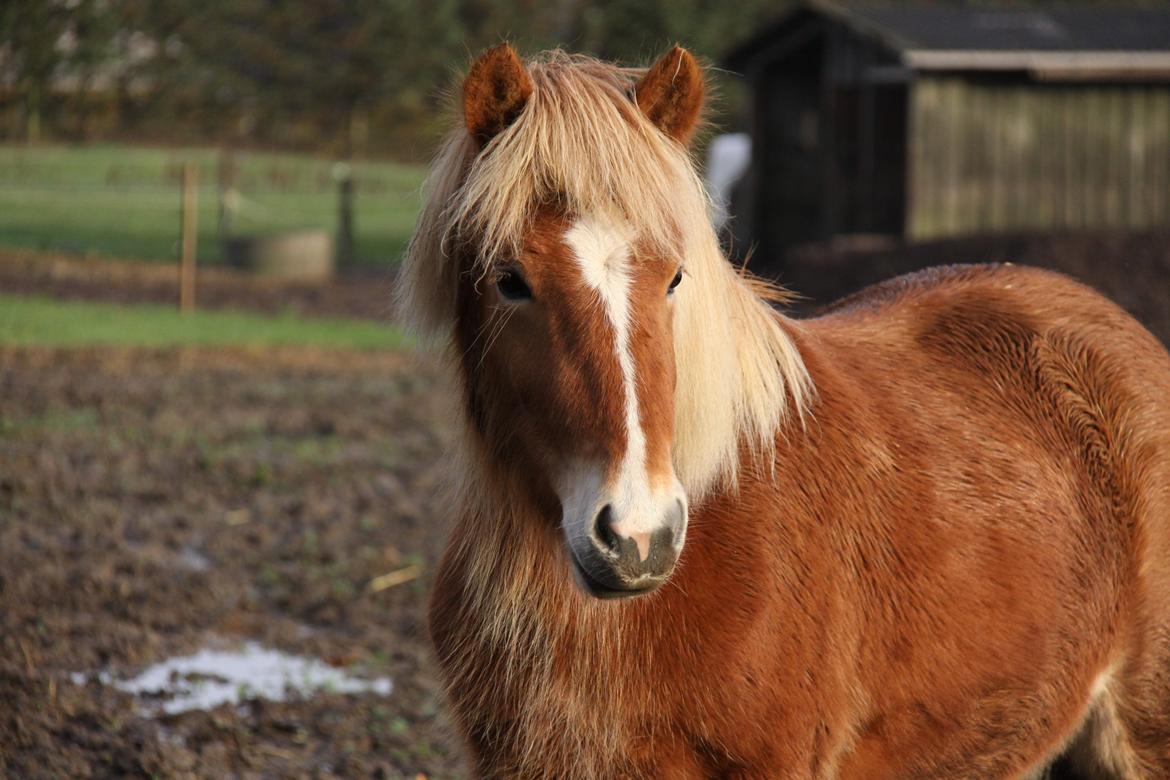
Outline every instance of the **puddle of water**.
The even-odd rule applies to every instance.
[[[389,678],[359,679],[315,659],[293,656],[250,642],[234,649],[205,649],[193,655],[171,658],[150,667],[134,678],[121,680],[103,672],[97,676],[102,683],[135,695],[147,713],[176,714],[193,710],[208,710],[227,703],[236,704],[245,699],[260,698],[280,701],[292,696],[306,696],[321,691],[350,694],[371,692],[385,697],[391,693],[392,683]],[[73,674],[74,683],[85,684],[86,674]]]

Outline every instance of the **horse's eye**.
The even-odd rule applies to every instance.
[[[682,280],[683,274],[681,268],[676,274],[672,280],[668,288],[668,295],[673,294],[674,290],[678,287]]]
[[[507,301],[523,301],[532,299],[532,292],[519,271],[513,268],[503,269],[497,280],[496,285],[500,295]]]

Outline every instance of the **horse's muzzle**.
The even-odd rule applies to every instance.
[[[686,513],[683,503],[679,501],[672,505],[660,525],[653,530],[623,534],[610,506],[606,505],[597,514],[590,534],[575,545],[570,545],[574,568],[580,582],[588,593],[602,599],[624,598],[649,593],[666,581],[674,569],[685,531]]]

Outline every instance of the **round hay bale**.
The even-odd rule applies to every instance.
[[[229,265],[250,271],[258,275],[274,278],[308,281],[326,281],[333,277],[335,266],[335,255],[333,239],[329,231],[318,229],[307,229],[263,235],[235,236],[226,239],[224,243],[225,257]]]

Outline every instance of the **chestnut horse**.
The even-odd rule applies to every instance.
[[[1060,275],[1011,266],[943,268],[896,279],[846,299],[815,320],[795,321],[774,311],[778,292],[737,272],[721,254],[687,145],[701,115],[704,76],[692,56],[677,47],[647,70],[624,69],[555,51],[525,63],[505,44],[476,60],[461,89],[463,122],[441,151],[399,286],[415,326],[446,341],[462,389],[467,426],[458,451],[455,528],[434,586],[429,624],[449,700],[477,776],[535,778],[1030,778],[1055,764],[1082,777],[1170,778],[1170,357],[1149,333],[1109,301]]]

